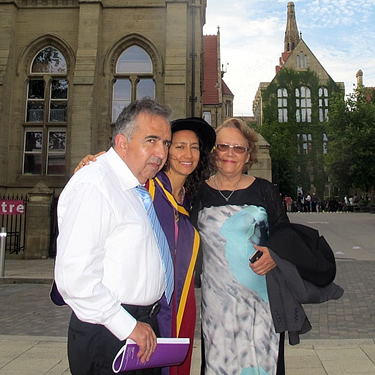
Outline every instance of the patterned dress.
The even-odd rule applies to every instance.
[[[279,335],[275,331],[270,310],[265,276],[260,276],[254,273],[249,266],[249,259],[255,251],[253,244],[264,245],[269,235],[269,221],[267,205],[264,195],[270,192],[277,207],[273,217],[278,221],[288,221],[280,199],[276,191],[270,183],[261,179],[256,179],[248,188],[235,191],[227,203],[218,190],[203,184],[199,197],[197,216],[203,255],[203,270],[201,278],[202,292],[202,324],[206,364],[205,375],[230,374],[237,375],[276,374],[279,348]],[[221,191],[227,198],[231,191]]]

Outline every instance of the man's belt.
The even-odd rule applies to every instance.
[[[161,306],[160,302],[158,301],[153,304],[148,306],[142,306],[136,305],[122,304],[122,307],[127,311],[135,318],[137,319],[141,317],[150,317],[155,316],[159,313]]]

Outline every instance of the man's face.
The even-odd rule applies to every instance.
[[[146,113],[141,113],[137,118],[137,126],[130,143],[124,135],[116,135],[115,149],[120,156],[141,184],[145,183],[149,179],[154,177],[162,168],[168,156],[168,150],[171,140],[171,126],[164,117],[151,115]]]

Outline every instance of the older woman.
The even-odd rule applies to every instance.
[[[275,330],[269,304],[265,274],[276,266],[267,247],[263,246],[275,225],[288,221],[279,195],[273,185],[267,181],[244,173],[247,164],[251,164],[256,160],[257,142],[257,134],[239,119],[228,119],[216,131],[216,146],[214,154],[216,171],[202,186],[194,210],[201,239],[203,259],[203,270],[201,278],[202,292],[202,324],[205,354],[205,375],[228,374],[284,374],[283,341]],[[249,267],[249,260],[257,250],[257,255]]]

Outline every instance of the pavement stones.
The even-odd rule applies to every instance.
[[[350,251],[351,243],[345,251],[346,255],[337,258],[337,276],[335,281],[346,290],[341,300],[315,305],[305,305],[305,310],[312,325],[312,330],[301,337],[301,344],[294,346],[286,345],[286,359],[287,375],[375,375],[375,241],[366,240],[361,243],[365,251],[356,258],[357,250]],[[5,277],[0,279],[0,375],[19,375],[23,374],[40,375],[44,374],[55,375],[70,375],[66,352],[66,337],[70,311],[68,307],[56,307],[48,298],[53,275],[53,259],[31,260],[5,259]],[[192,375],[198,375],[200,367],[200,322],[198,318],[193,356]],[[292,217],[297,222],[309,220],[311,226],[318,226],[333,219],[329,215],[317,217],[313,213]],[[375,219],[375,215],[364,218],[363,214],[349,214],[354,215],[363,215],[359,218],[366,223]],[[324,234],[331,244],[336,240],[327,237],[336,235],[328,232]],[[201,290],[196,289],[198,307]],[[368,233],[370,237],[374,237],[374,233]],[[323,232],[327,230],[324,226]]]

